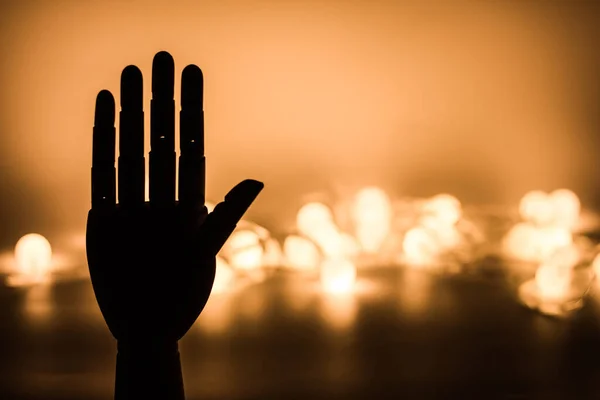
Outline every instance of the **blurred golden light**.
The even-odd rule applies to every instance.
[[[592,263],[592,268],[596,278],[596,283],[599,284],[600,284],[600,254],[597,254],[593,260]]]
[[[545,225],[550,224],[554,216],[554,208],[548,196],[545,192],[537,190],[533,190],[524,195],[520,202],[519,209],[520,214],[523,219],[538,225]]]
[[[438,256],[439,246],[431,231],[424,227],[419,226],[412,228],[406,232],[402,243],[402,247],[406,262],[411,265],[420,266],[435,264],[438,260]]]
[[[521,222],[512,227],[504,239],[503,243],[504,249],[509,255],[525,261],[540,262],[551,256],[554,252],[563,247],[568,246],[572,243],[573,239],[570,231],[560,227],[553,226],[541,227],[525,222]]]
[[[42,235],[35,233],[31,233],[20,238],[15,246],[14,255],[15,264],[17,268],[17,275],[13,277],[13,283],[18,285],[17,281],[22,281],[23,285],[26,280],[29,284],[47,280],[50,271],[52,260],[52,249],[48,240]]]
[[[436,240],[439,250],[444,250],[452,248],[459,245],[462,241],[462,237],[460,233],[454,225],[454,223],[448,224],[449,219],[440,219],[431,215],[427,215],[419,220],[419,225],[429,231],[432,236]],[[449,215],[445,216],[449,218]]]
[[[542,261],[538,250],[537,235],[537,230],[535,226],[529,223],[521,222],[512,227],[503,240],[504,251],[512,256],[525,261]]]
[[[353,326],[357,316],[358,304],[357,297],[350,293],[337,293],[337,296],[325,296],[321,299],[320,308],[319,306],[323,318],[330,327],[337,330],[345,331]]]
[[[227,244],[227,249],[228,259],[231,266],[237,269],[251,270],[261,267],[264,250],[259,237],[258,233],[252,230],[236,230],[229,238]]]
[[[355,240],[347,234],[341,232],[335,223],[331,209],[322,203],[312,202],[305,205],[297,212],[297,228],[302,234],[316,243],[324,255],[332,257],[355,255],[357,251],[354,247]]]
[[[360,251],[360,246],[357,240],[351,235],[347,233],[340,233],[341,245],[341,255],[351,258],[357,256]]]
[[[216,270],[215,277],[212,289],[211,294],[219,294],[224,292],[228,290],[231,286],[234,280],[235,274],[230,265],[221,257],[217,255],[216,260]]]
[[[578,224],[581,211],[581,203],[579,198],[573,191],[566,189],[559,189],[554,191],[551,195],[555,211],[555,218],[554,220],[556,225],[572,230]]]
[[[553,266],[573,268],[578,264],[581,258],[581,254],[575,245],[569,245],[558,248],[545,260],[544,264]]]
[[[425,217],[438,221],[437,225],[442,225],[451,226],[457,223],[460,219],[462,215],[462,207],[460,201],[454,196],[447,194],[439,194],[426,201],[423,207],[422,212]]]
[[[344,293],[349,292],[353,289],[356,279],[356,269],[354,265],[350,260],[343,258],[329,258],[324,260],[321,266],[321,283],[325,291],[329,293]]]
[[[522,218],[539,226],[545,226],[554,225],[566,229],[571,230],[576,226],[579,221],[581,206],[579,198],[573,191],[566,189],[558,189],[549,194],[538,190],[532,191],[526,194],[522,199],[520,203],[519,210]]]
[[[297,214],[296,221],[296,226],[300,232],[310,238],[312,238],[314,233],[319,230],[324,226],[329,227],[333,222],[333,214],[330,208],[324,204],[316,202],[310,202],[301,207]]]
[[[548,299],[559,299],[565,297],[569,291],[571,283],[573,271],[571,267],[562,265],[541,265],[537,270],[535,274],[535,281],[540,297]]]
[[[378,251],[390,232],[392,220],[392,207],[390,199],[382,189],[375,187],[367,187],[358,192],[355,198],[352,214],[355,225],[356,236],[363,250],[369,253],[374,253]]]
[[[277,267],[282,265],[283,259],[283,254],[282,249],[280,244],[275,238],[270,238],[265,241],[264,248],[262,263],[263,267]]]
[[[283,247],[284,261],[285,266],[292,269],[307,270],[316,269],[319,264],[322,257],[316,244],[310,240],[304,237],[296,235],[291,235],[285,238]]]

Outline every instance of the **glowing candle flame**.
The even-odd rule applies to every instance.
[[[259,268],[262,264],[263,253],[264,251],[257,233],[251,230],[238,230],[233,233],[228,240],[227,247],[228,251],[227,252],[231,266],[237,269],[241,269],[250,270]]]
[[[321,255],[315,243],[308,239],[297,235],[291,235],[285,238],[283,249],[285,265],[290,268],[304,270],[316,269],[319,264],[321,259]]]
[[[39,234],[34,233],[23,236],[19,239],[15,247],[14,253],[15,261],[19,273],[33,279],[43,279],[50,270],[52,258],[52,250],[49,241],[43,236]]]
[[[235,273],[227,262],[221,257],[217,255],[216,260],[216,272],[211,294],[219,294],[224,292],[229,289],[234,279]]]
[[[356,278],[356,269],[352,262],[346,259],[340,258],[330,258],[323,261],[321,268],[321,282],[325,291],[331,293],[343,293],[351,291],[354,286]]]
[[[356,232],[356,236],[363,250],[370,253],[377,252],[381,247],[384,241],[390,233],[392,220],[392,207],[390,199],[383,190],[375,187],[368,187],[361,190],[356,196],[353,209],[353,216]]]

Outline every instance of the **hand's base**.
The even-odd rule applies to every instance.
[[[179,351],[177,342],[161,346],[144,346],[136,345],[132,347],[121,344],[118,345],[115,391],[115,400],[149,399],[178,400],[185,400]]]

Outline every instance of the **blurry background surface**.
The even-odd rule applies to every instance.
[[[600,65],[597,44],[600,9],[594,2],[428,2],[366,1],[131,1],[1,0],[0,15],[0,247],[12,247],[21,235],[33,231],[49,236],[83,230],[90,197],[91,134],[95,95],[105,87],[118,96],[120,72],[128,64],[137,64],[144,73],[146,102],[149,106],[151,59],[158,50],[168,50],[175,57],[178,86],[181,70],[189,63],[197,63],[206,74],[205,96],[208,197],[217,201],[238,181],[249,176],[266,182],[267,187],[248,215],[274,231],[287,229],[305,194],[328,189],[334,194],[359,185],[378,184],[394,195],[428,196],[446,190],[466,203],[515,204],[527,190],[568,187],[576,191],[589,208],[600,204],[600,181],[595,170],[599,136]]]

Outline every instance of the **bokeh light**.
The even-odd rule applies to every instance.
[[[559,299],[563,298],[568,294],[572,278],[572,267],[561,265],[541,265],[537,270],[535,274],[535,282],[540,295],[543,299]]]
[[[220,294],[225,292],[231,288],[234,282],[235,277],[235,273],[229,264],[222,257],[218,256],[216,258],[216,270],[215,277],[211,293],[211,295],[216,294]]]
[[[262,263],[264,250],[259,237],[258,233],[252,230],[237,230],[230,236],[226,244],[227,248],[226,254],[228,255],[228,259],[231,266],[236,269],[247,270],[253,270],[261,267]]]
[[[283,249],[285,266],[292,269],[305,270],[313,270],[317,268],[320,263],[322,256],[316,244],[307,238],[296,235],[289,235],[284,241]]]
[[[389,234],[391,229],[392,217],[392,209],[391,202],[387,194],[382,189],[375,187],[367,187],[359,191],[355,198],[352,211],[352,215],[355,226],[356,236],[363,250],[368,253],[374,253],[378,251]]]
[[[335,294],[340,293],[346,293],[353,290],[356,279],[356,268],[351,261],[343,258],[329,258],[324,260],[321,266],[321,281],[323,288],[326,292]]]
[[[15,265],[17,269],[15,278],[19,277],[29,282],[39,282],[47,279],[51,270],[52,256],[52,249],[48,240],[42,235],[35,233],[32,233],[22,236],[15,245],[14,256]]]
[[[435,264],[438,260],[438,255],[439,247],[437,242],[431,231],[423,227],[415,227],[406,232],[402,245],[406,263],[410,265],[418,266],[422,266]]]
[[[434,220],[438,222],[436,225],[451,226],[455,225],[460,219],[462,215],[462,206],[459,200],[455,197],[449,194],[439,194],[426,201],[422,211],[423,216],[430,220]]]

